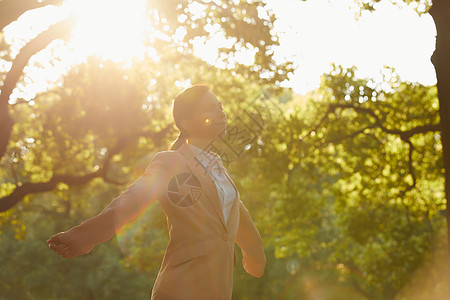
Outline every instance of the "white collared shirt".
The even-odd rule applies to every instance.
[[[209,171],[216,185],[220,199],[225,222],[227,224],[229,216],[230,215],[234,200],[236,196],[236,190],[227,177],[223,169],[225,169],[222,163],[220,156],[214,153],[212,154],[206,152],[200,148],[194,145],[187,143],[194,154],[200,161],[205,168],[205,169]]]

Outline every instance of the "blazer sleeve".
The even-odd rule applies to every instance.
[[[162,152],[158,152],[152,159],[150,164],[145,171],[135,182],[131,184],[127,190],[111,201],[109,205],[98,215],[86,220],[79,225],[59,234],[59,239],[71,249],[71,257],[89,253],[95,246],[108,240],[115,235],[120,228],[127,223],[133,220],[144,211],[148,205],[158,199],[161,191],[161,186],[164,181],[166,166],[166,160]]]
[[[250,215],[247,209],[240,199],[240,221],[236,238],[236,242],[241,249],[243,257],[243,266],[247,273],[255,277],[261,277],[264,273],[266,261],[262,240],[260,235],[252,220]]]

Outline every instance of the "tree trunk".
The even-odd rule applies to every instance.
[[[448,257],[447,261],[448,267],[448,287],[450,295],[450,211],[448,203],[450,192],[450,0],[433,0],[433,4],[430,10],[430,14],[433,18],[437,29],[436,42],[436,48],[432,58],[432,62],[435,68],[437,79],[437,85],[439,101],[439,110],[441,126],[441,138],[443,149],[443,160],[445,171],[445,193],[447,201],[446,209],[447,231],[447,253]]]

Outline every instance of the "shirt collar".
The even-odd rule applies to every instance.
[[[202,163],[205,167],[209,165],[209,164],[212,160],[217,158],[220,159],[220,156],[217,154],[211,151],[209,153],[198,147],[192,144],[187,143],[187,144],[190,148],[194,154]]]

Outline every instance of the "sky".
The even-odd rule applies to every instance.
[[[435,71],[430,59],[434,49],[436,32],[433,20],[427,13],[420,17],[411,6],[396,6],[385,0],[378,4],[374,13],[365,12],[356,20],[355,16],[359,10],[354,0],[265,0],[268,9],[272,10],[277,18],[274,28],[279,38],[280,45],[275,52],[275,60],[282,61],[289,60],[294,62],[296,69],[288,82],[283,83],[283,86],[292,88],[296,93],[303,94],[318,87],[321,75],[331,70],[331,64],[335,63],[345,67],[358,66],[357,76],[381,81],[381,70],[386,66],[395,68],[402,80],[431,85],[436,83]],[[88,0],[67,0],[66,4],[82,14],[83,24],[73,31],[74,37],[70,42],[72,49],[57,46],[63,42],[54,42],[51,48],[36,55],[31,59],[28,73],[32,78],[25,77],[26,86],[20,86],[14,91],[12,98],[32,99],[38,90],[44,90],[48,86],[47,82],[56,81],[60,75],[70,69],[70,65],[81,61],[80,57],[88,55],[92,49],[103,51],[102,55],[114,58],[126,55],[140,55],[139,33],[145,26],[143,20],[143,0],[124,1],[120,0],[96,0],[97,8]],[[12,49],[17,52],[26,40],[34,36],[47,25],[64,17],[59,8],[51,7],[43,9],[38,13],[28,13],[5,30],[5,39],[13,45]],[[197,54],[212,62],[215,60],[211,46],[219,47],[224,38],[219,37],[206,48],[201,42]],[[51,66],[33,68],[33,64],[49,56],[49,52],[65,58]],[[251,64],[250,56],[243,53],[241,59]],[[128,20],[122,24],[118,24],[117,19]],[[108,15],[104,11],[103,7],[108,7]],[[9,67],[0,65],[4,69]]]
[[[292,59],[297,67],[291,79],[286,85],[301,94],[318,87],[320,80],[320,75],[330,70],[330,63],[335,63],[348,67],[355,65],[358,69],[357,75],[381,80],[380,71],[386,66],[395,68],[401,79],[406,81],[417,82],[427,85],[432,85],[436,83],[435,71],[430,59],[435,47],[435,40],[436,30],[432,17],[427,14],[420,16],[414,11],[412,5],[408,6],[404,5],[396,6],[384,0],[376,6],[376,12],[364,12],[359,19],[355,21],[355,14],[358,10],[353,0],[311,0],[307,1],[293,0],[270,0],[268,4],[278,18],[274,28],[279,32],[280,46],[277,52],[279,59]]]

